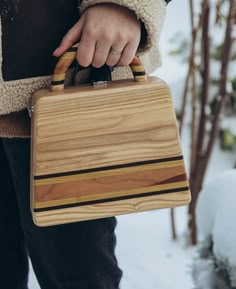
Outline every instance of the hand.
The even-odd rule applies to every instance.
[[[79,41],[77,56],[77,60],[80,65],[84,67],[91,65],[98,68],[106,64],[110,66],[125,66],[130,64],[134,57],[139,46],[141,34],[141,23],[137,18],[134,12],[125,7],[109,3],[92,6],[86,10],[79,20],[68,32],[64,37],[59,47],[54,51],[53,55],[57,57],[61,56],[66,50]],[[110,52],[112,48],[121,54],[114,54]]]

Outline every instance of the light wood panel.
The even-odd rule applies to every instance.
[[[136,199],[130,199],[126,201],[119,201],[107,203],[103,203],[94,205],[90,205],[79,207],[75,207],[63,209],[52,210],[40,212],[35,212],[33,215],[34,221],[36,225],[44,227],[59,224],[63,224],[87,220],[103,218],[112,216],[116,216],[124,214],[135,213],[146,211],[153,210],[170,207],[174,207],[186,205],[190,202],[189,194],[187,190],[172,194],[167,194],[159,195],[154,198],[153,196],[141,198],[137,201]]]
[[[34,106],[34,112],[37,141],[35,145],[35,154],[36,164],[34,168],[34,175],[41,175],[65,171],[107,166],[153,159],[181,155],[181,153],[172,102],[168,89],[154,78],[154,80],[142,84],[131,81],[127,82],[125,86],[118,83],[110,84],[107,89],[90,88],[85,90],[81,87],[78,94],[76,90],[67,90],[61,95],[53,95],[53,93],[41,94]]]

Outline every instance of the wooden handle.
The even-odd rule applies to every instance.
[[[68,70],[70,66],[76,58],[78,44],[76,44],[66,51],[60,58],[54,70],[51,83],[51,90],[54,91],[63,91],[64,89],[64,84],[66,76],[67,70]],[[147,79],[146,73],[143,66],[140,61],[140,60],[136,55],[133,60],[130,64],[130,68],[131,68],[134,78],[135,81],[139,82],[146,81]]]

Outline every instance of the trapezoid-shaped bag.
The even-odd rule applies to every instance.
[[[93,86],[89,84],[64,88],[65,73],[76,55],[76,48],[73,47],[61,57],[55,69],[51,89],[38,90],[32,97],[31,136],[31,209],[35,224],[39,226],[47,226],[100,218],[163,208],[185,205],[190,202],[190,194],[172,99],[169,88],[165,82],[156,77],[146,76],[144,69],[137,56],[130,65],[135,79],[115,81]]]

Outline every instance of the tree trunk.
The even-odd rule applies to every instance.
[[[233,36],[233,26],[235,21],[236,7],[236,0],[230,0],[229,10],[227,20],[221,60],[221,76],[218,95],[218,101],[212,123],[211,130],[209,136],[206,134],[205,129],[207,119],[205,113],[205,108],[208,103],[208,99],[210,80],[209,76],[210,70],[210,50],[208,30],[209,28],[209,16],[210,10],[209,5],[204,17],[202,33],[203,39],[202,37],[203,65],[202,70],[203,88],[201,102],[201,111],[198,132],[198,137],[197,147],[194,153],[195,153],[194,163],[191,167],[190,180],[190,186],[192,194],[192,201],[189,207],[189,226],[192,245],[197,243],[197,233],[195,212],[198,196],[202,188],[203,183],[208,164],[210,159],[215,141],[219,131],[220,116],[224,107],[227,96],[227,92],[226,88],[228,76],[228,70],[232,46],[234,41]]]

